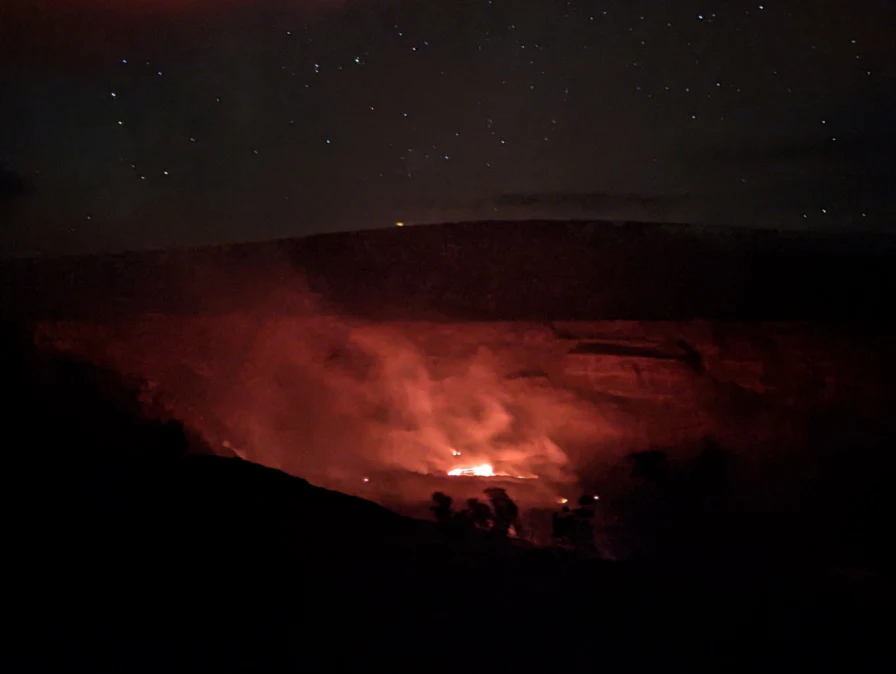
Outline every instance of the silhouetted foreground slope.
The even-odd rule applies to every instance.
[[[850,592],[798,569],[759,573],[754,569],[664,569],[604,564],[546,550],[530,550],[483,538],[451,538],[429,523],[405,519],[365,501],[314,487],[302,480],[240,461],[185,454],[187,440],[178,426],[145,419],[129,385],[82,362],[33,351],[26,340],[5,331],[3,347],[8,428],[20,431],[16,445],[7,438],[7,579],[6,608],[13,618],[12,670],[58,667],[107,671],[233,670],[510,671],[551,672],[629,670],[794,670],[843,656],[854,668],[880,655],[890,597]]]

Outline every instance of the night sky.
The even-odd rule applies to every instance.
[[[116,250],[265,239],[431,221],[568,215],[787,228],[889,229],[895,214],[896,103],[896,4],[888,0],[653,1],[467,0],[190,0],[2,0],[0,12],[0,251],[5,255]]]

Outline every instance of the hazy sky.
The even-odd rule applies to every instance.
[[[675,2],[522,0],[198,0],[3,0],[0,12],[0,249],[4,255],[113,250],[268,238],[393,225],[396,220],[514,217],[570,208],[508,206],[502,194],[593,193],[586,210],[596,216],[785,227],[887,228],[894,214],[896,71],[896,5],[888,0],[679,1]]]

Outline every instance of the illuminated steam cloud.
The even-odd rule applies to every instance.
[[[349,325],[331,318],[274,321],[264,326],[240,376],[240,384],[222,410],[223,418],[250,458],[300,474],[319,473],[342,477],[371,467],[444,474],[466,466],[492,465],[494,473],[564,481],[572,478],[568,457],[560,446],[565,443],[582,445],[613,432],[594,409],[568,393],[502,377],[498,361],[486,350],[434,366],[434,355],[425,353],[397,329],[389,326]]]

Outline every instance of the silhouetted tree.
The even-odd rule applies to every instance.
[[[669,468],[666,453],[660,450],[645,450],[647,451],[635,452],[629,455],[629,459],[632,463],[631,477],[638,479],[643,479],[654,483],[659,484],[665,481],[669,474]]]
[[[481,502],[475,498],[469,498],[467,502],[466,514],[473,527],[480,530],[486,530],[490,529],[492,518],[492,514],[491,510],[487,504]]]
[[[710,438],[704,438],[705,447],[695,459],[692,467],[691,478],[688,490],[691,498],[696,502],[702,512],[702,516],[717,520],[726,509],[731,493],[731,458],[727,451]]]
[[[581,518],[573,518],[572,522],[570,539],[572,544],[575,549],[581,552],[591,553],[595,550],[593,528],[592,524],[589,520]]]
[[[695,459],[693,475],[696,481],[711,486],[725,485],[730,477],[731,457],[716,441],[708,437],[704,439],[704,448]]]
[[[430,508],[434,515],[437,522],[444,525],[449,523],[452,519],[452,508],[453,500],[450,496],[438,491],[432,494],[432,504]]]
[[[484,492],[491,502],[494,516],[493,532],[500,536],[507,536],[510,528],[513,527],[519,532],[519,523],[518,519],[519,511],[518,507],[507,494],[503,488],[491,487],[484,490]]]
[[[563,506],[560,512],[555,512],[552,516],[552,536],[555,542],[561,544],[569,542],[570,524],[572,517],[569,507]]]
[[[570,547],[580,552],[592,553],[595,548],[593,530],[591,519],[594,514],[592,504],[594,498],[588,495],[589,507],[579,507],[572,512],[568,506],[564,506],[560,512],[555,512],[552,517],[553,531],[554,542],[562,546]],[[584,496],[578,500],[582,504],[586,501]]]
[[[596,500],[593,494],[585,493],[580,496],[577,502],[578,506],[576,510],[577,515],[586,517],[590,519],[594,516],[595,510]]]

